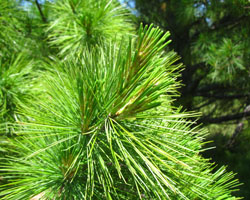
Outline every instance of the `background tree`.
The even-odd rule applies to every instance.
[[[15,10],[25,13],[26,20],[18,22],[25,28],[22,32],[14,27],[13,31],[30,34],[24,36],[18,48],[2,51],[1,74],[5,82],[1,82],[2,97],[12,95],[13,105],[3,106],[10,102],[4,98],[1,109],[1,127],[7,124],[13,129],[13,134],[5,140],[7,144],[0,146],[4,154],[0,160],[0,172],[1,176],[0,193],[1,199],[122,199],[239,199],[232,193],[239,184],[232,173],[225,172],[225,166],[215,170],[213,164],[201,156],[203,139],[207,133],[188,119],[196,115],[182,112],[180,107],[172,105],[177,93],[179,72],[182,65],[176,63],[178,56],[173,52],[164,51],[169,42],[169,32],[165,33],[152,25],[139,28],[138,34],[134,34],[128,11],[115,1],[67,0],[41,2],[37,1],[11,2],[11,11],[6,14],[11,13],[15,16]],[[3,16],[2,25],[12,28],[15,24],[7,24]],[[6,136],[6,129],[1,128],[1,134]],[[18,45],[13,34],[11,42]],[[24,85],[14,84],[15,79]],[[9,44],[4,40],[4,44]]]
[[[173,40],[172,45],[182,58],[181,60],[186,67],[182,74],[184,86],[181,91],[182,97],[185,107],[190,110],[204,108],[204,118],[200,120],[204,123],[218,123],[231,120],[237,120],[243,116],[242,112],[249,103],[249,42],[249,1],[212,1],[185,1],[187,0],[179,1],[154,1],[136,0],[136,7],[142,20],[147,24],[151,20],[161,27],[172,32],[171,39]],[[219,114],[224,115],[230,115],[230,116],[222,118]],[[199,105],[200,102],[207,104],[203,105]],[[216,106],[216,109],[209,109]],[[241,113],[242,115],[235,115]]]
[[[221,160],[233,167],[234,170],[240,173],[239,177],[246,182],[243,196],[249,196],[249,182],[250,178],[246,176],[248,169],[249,158],[250,152],[245,150],[248,145],[245,141],[248,141],[250,131],[248,126],[250,113],[248,107],[250,103],[249,87],[250,81],[249,76],[250,72],[249,64],[250,52],[249,48],[250,42],[249,36],[250,30],[250,6],[249,1],[245,0],[234,1],[230,0],[182,0],[178,1],[162,0],[146,1],[148,0],[136,0],[134,1],[128,1],[130,6],[136,9],[135,13],[139,17],[139,21],[143,21],[146,24],[153,22],[165,30],[170,30],[172,42],[170,46],[178,52],[181,57],[181,61],[186,66],[182,73],[182,78],[184,86],[180,89],[181,97],[176,102],[184,106],[184,109],[201,111],[203,115],[199,121],[208,126],[210,133],[210,138],[213,138],[219,146],[218,150],[211,151],[209,156],[216,155],[216,161],[221,162]],[[233,141],[230,146],[228,146],[229,141]],[[240,158],[233,162],[233,158]]]

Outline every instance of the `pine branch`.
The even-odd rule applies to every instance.
[[[36,5],[38,9],[42,19],[44,23],[47,23],[47,20],[43,13],[43,12],[39,3],[38,0],[35,0]]]

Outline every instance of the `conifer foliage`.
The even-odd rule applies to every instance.
[[[14,108],[15,112],[14,122],[5,117],[1,118],[1,124],[12,124],[14,136],[8,138],[0,150],[4,152],[0,161],[0,196],[2,200],[45,199],[132,199],[238,199],[231,194],[239,182],[233,179],[233,173],[225,171],[225,166],[215,170],[214,165],[199,155],[202,150],[202,140],[206,132],[186,118],[194,117],[194,114],[180,112],[180,108],[173,107],[172,102],[177,94],[176,89],[180,85],[176,80],[181,66],[174,64],[178,57],[175,53],[163,51],[169,42],[169,33],[165,33],[158,28],[141,25],[137,34],[134,33],[127,11],[114,1],[72,0],[60,0],[47,5],[52,15],[48,15],[48,23],[43,24],[48,32],[48,42],[55,50],[50,56],[37,61],[38,67],[32,62],[27,63],[19,59],[23,67],[18,76],[29,79],[33,84],[23,82],[30,91],[25,90],[23,95],[33,94],[31,98],[19,99]],[[36,75],[24,73],[31,64]],[[11,79],[17,75],[11,71],[6,75]],[[1,136],[6,136],[6,129],[1,128]],[[15,85],[14,91],[18,91],[23,85]],[[6,64],[0,63],[3,74]],[[19,65],[11,65],[18,70]],[[1,83],[1,91],[5,91]]]

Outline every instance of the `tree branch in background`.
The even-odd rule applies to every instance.
[[[239,122],[233,134],[229,140],[228,141],[226,145],[226,147],[230,150],[234,147],[236,140],[237,136],[242,132],[244,125],[244,123],[243,122]]]
[[[226,145],[229,150],[233,150],[232,149],[234,146],[236,142],[236,139],[238,136],[242,131],[244,127],[244,122],[243,122],[246,118],[245,114],[244,116],[240,122],[238,124],[233,134]],[[244,113],[249,112],[250,112],[250,105],[249,105],[245,108]]]
[[[207,101],[204,103],[196,107],[192,108],[192,110],[198,110],[214,102],[214,100],[210,100],[208,101]]]
[[[40,5],[38,1],[39,0],[35,0],[35,2],[40,14],[43,22],[46,23],[47,21],[47,20],[43,13]]]
[[[215,91],[219,91],[217,90],[225,91],[227,88],[228,90],[228,88],[220,84],[208,84],[199,86],[199,89],[197,90],[197,94],[210,93],[208,92]]]
[[[202,93],[204,94],[200,93],[200,95],[198,92],[197,96],[200,96],[208,98],[223,99],[232,99],[241,98],[250,97],[250,94],[235,94],[231,95],[223,94],[219,95],[211,94],[206,94]]]
[[[222,116],[220,117],[211,118],[207,117],[203,117],[199,120],[198,121],[204,124],[210,124],[214,123],[214,124],[228,121],[240,119],[244,117],[246,117],[250,116],[250,111],[246,111],[248,112],[243,112],[235,114]]]
[[[228,18],[227,16],[222,19],[218,22],[201,30],[196,32],[191,38],[190,40],[193,41],[197,39],[202,32],[211,32],[209,33],[213,32],[218,31],[218,30],[226,28],[231,29],[238,25],[239,23],[243,21],[243,19],[247,19],[249,17],[244,15],[238,18],[233,20],[227,19]]]

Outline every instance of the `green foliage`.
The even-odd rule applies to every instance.
[[[2,57],[7,55],[4,54],[6,54],[10,55],[11,53],[16,52],[21,49],[21,47],[23,43],[23,41],[22,41],[17,38],[22,37],[23,37],[23,30],[24,28],[22,23],[20,23],[23,17],[23,12],[17,8],[15,1],[9,1],[1,0],[0,3],[0,52],[0,56]]]
[[[249,26],[249,4],[248,0],[236,1],[229,0],[225,1],[189,1],[185,0],[179,1],[171,1],[167,0],[163,1],[157,0],[153,2],[147,2],[139,0],[136,0],[136,8],[138,9],[140,17],[147,22],[151,20],[166,29],[172,31],[173,35],[174,46],[183,57],[184,64],[190,68],[194,65],[198,64],[202,62],[205,70],[205,65],[209,66],[209,71],[206,78],[210,79],[212,77],[213,81],[224,84],[230,84],[241,76],[248,76],[249,72],[248,66],[249,64],[249,47],[250,41],[248,36],[250,31]]]
[[[180,90],[181,96],[176,103],[183,105],[184,109],[191,110],[196,110],[202,113],[200,121],[209,126],[210,134],[218,133],[215,138],[220,138],[220,134],[230,138],[230,133],[234,131],[235,125],[244,117],[249,121],[250,112],[247,117],[244,111],[246,107],[250,104],[250,83],[249,78],[250,70],[249,66],[250,56],[250,41],[249,37],[250,31],[250,4],[248,0],[241,0],[237,1],[231,0],[181,0],[177,1],[167,0],[135,0],[135,8],[140,20],[146,23],[155,23],[165,30],[169,30],[173,41],[170,45],[182,56],[181,60],[185,66],[185,68],[182,73],[182,78],[184,86]],[[227,159],[235,159],[233,163],[237,163],[248,168],[247,159],[241,158],[248,155],[249,150],[242,148],[235,155],[226,153],[226,149],[208,152],[207,157],[214,157],[216,161],[224,161],[224,164],[234,166],[232,162],[226,162]],[[249,183],[238,194],[239,196],[243,194],[246,199],[249,199]],[[245,167],[235,167],[230,169],[238,173],[241,178],[246,174],[246,170],[240,170]],[[212,123],[217,123],[212,129]],[[236,159],[238,154],[243,154],[240,156]]]
[[[220,81],[224,82],[229,80],[232,81],[232,77],[239,71],[237,70],[245,70],[245,68],[243,64],[241,52],[242,46],[238,45],[233,45],[232,40],[228,39],[223,39],[222,44],[219,45],[221,46],[211,45],[208,52],[209,52],[207,56],[206,61],[215,68],[211,74],[211,77],[219,82]]]
[[[121,40],[122,37],[128,35],[132,35],[132,26],[128,16],[130,15],[127,10],[120,6],[116,1],[108,0],[99,1],[91,0],[93,1],[77,0],[65,0],[61,1],[57,1],[51,5],[53,10],[51,15],[52,20],[48,29],[51,42],[51,44],[56,45],[59,49],[60,55],[66,57],[72,53],[75,55],[83,55],[87,48],[97,47],[115,40]]]
[[[30,93],[32,84],[31,74],[33,69],[33,64],[24,54],[20,54],[15,58],[13,58],[5,62],[3,57],[0,61],[0,122],[13,122],[16,117],[16,108],[20,102],[24,102],[31,97]]]
[[[206,157],[210,157],[212,153],[213,155],[213,161],[220,165],[227,164],[229,169],[235,171],[237,171],[236,177],[243,183],[240,187],[239,194],[240,195],[247,198],[250,194],[249,187],[250,181],[250,177],[248,172],[249,170],[250,154],[249,150],[250,134],[249,125],[245,124],[246,126],[245,130],[242,132],[238,134],[241,134],[237,137],[233,148],[229,149],[228,149],[226,144],[227,144],[230,139],[231,135],[231,134],[224,135],[222,134],[223,130],[221,130],[217,127],[215,130],[215,133],[208,138],[209,140],[213,140],[214,142],[206,145],[207,148],[213,146],[217,147],[215,148],[209,152],[205,152],[202,154]],[[234,125],[231,129],[232,130],[236,129]]]
[[[32,44],[30,50],[11,60],[7,55],[1,65],[1,114],[3,120],[0,124],[1,134],[6,128],[6,123],[10,124],[14,134],[10,137],[4,137],[4,145],[1,141],[0,176],[0,198],[4,200],[42,199],[209,199],[240,199],[231,194],[239,184],[232,172],[226,172],[225,166],[215,170],[213,164],[201,156],[203,140],[207,133],[188,118],[198,116],[192,113],[183,113],[179,107],[174,107],[173,102],[180,84],[178,80],[182,66],[175,63],[179,58],[175,53],[163,51],[169,43],[168,38],[170,34],[152,26],[140,26],[137,36],[130,32],[131,26],[126,15],[127,11],[112,1],[86,1],[67,0],[49,4],[45,8],[36,4],[40,12],[48,9],[46,14],[40,13],[43,23],[34,29],[33,39],[37,40],[46,36],[37,30],[49,30],[48,42],[59,49],[59,57],[57,57],[58,52],[49,51],[46,58],[35,54],[48,46],[46,42],[36,49]],[[32,12],[30,17],[39,23],[36,12]],[[29,56],[32,51],[35,55]],[[33,58],[37,59],[34,65]]]
[[[179,198],[190,199],[199,197],[209,199],[224,196],[231,199],[231,196],[226,190],[238,184],[234,181],[230,181],[232,174],[225,174],[223,168],[212,175],[210,164],[198,155],[201,147],[200,142],[203,132],[190,127],[191,123],[183,119],[185,115],[170,107],[166,110],[163,105],[167,99],[166,90],[170,95],[174,92],[175,84],[174,76],[169,74],[165,69],[172,71],[171,66],[173,61],[163,55],[162,49],[167,44],[166,40],[168,34],[163,35],[162,31],[151,27],[140,29],[138,39],[129,43],[126,54],[120,49],[110,46],[101,53],[85,54],[76,65],[75,60],[67,61],[63,66],[55,67],[55,72],[44,77],[48,97],[35,103],[32,108],[24,105],[21,112],[31,120],[18,122],[15,132],[19,137],[11,142],[14,156],[4,159],[1,164],[3,177],[8,179],[9,184],[3,185],[0,195],[4,195],[3,199],[25,199],[42,193],[44,198],[72,199],[121,199],[148,198]],[[229,182],[225,186],[219,183]]]

